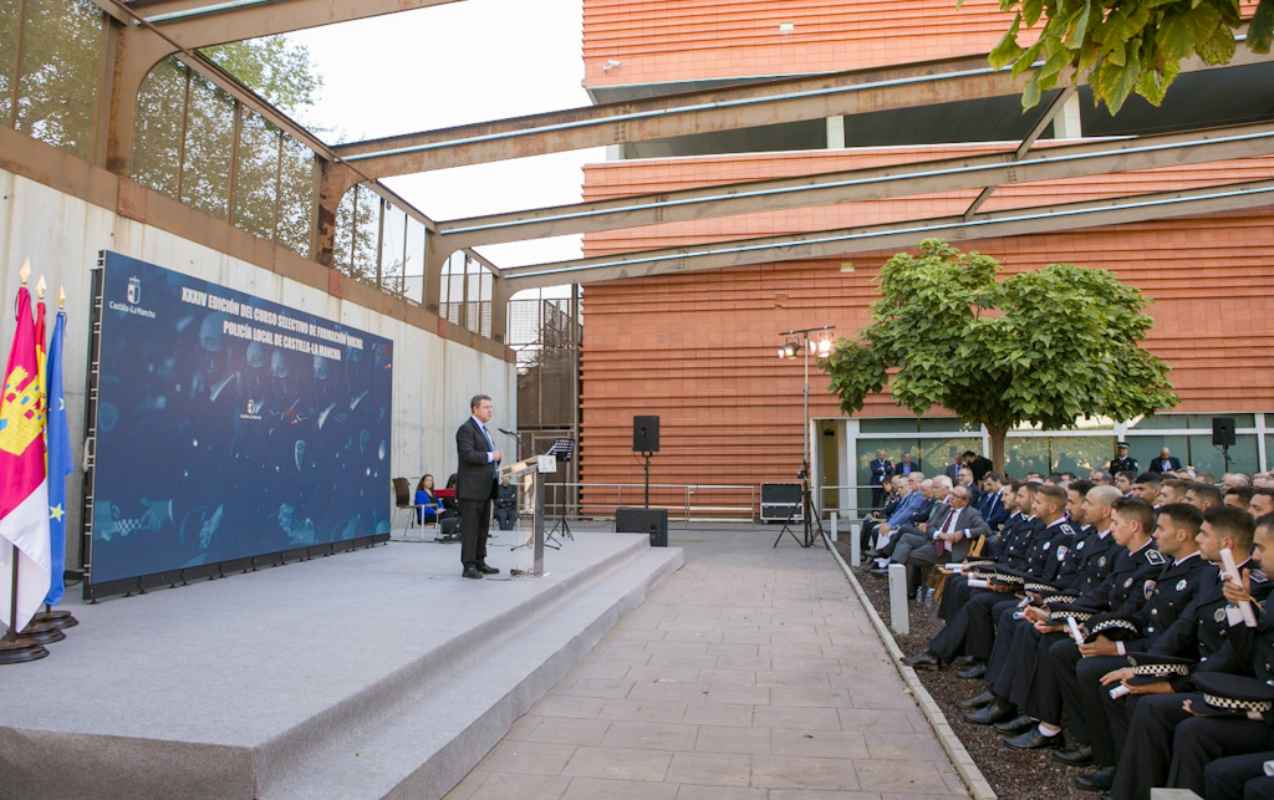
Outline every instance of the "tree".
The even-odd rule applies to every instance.
[[[273,105],[288,113],[294,113],[314,105],[323,84],[321,76],[316,73],[307,46],[289,42],[283,35],[237,42],[201,49],[201,53]]]
[[[1054,430],[1073,427],[1078,419],[1097,416],[1125,420],[1176,405],[1177,399],[1167,379],[1168,365],[1139,346],[1153,322],[1143,311],[1147,302],[1137,289],[1122,284],[1111,272],[1058,263],[997,282],[998,263],[989,256],[962,252],[939,240],[922,242],[916,254],[898,253],[881,269],[881,298],[872,307],[872,320],[854,339],[840,339],[823,365],[846,414],[859,412],[867,396],[888,387],[895,401],[920,416],[941,405],[965,422],[985,425],[991,436],[994,463],[1003,467],[1006,432],[1026,422]]]
[[[990,55],[989,62],[996,67],[1012,65],[1014,74],[1032,72],[1021,99],[1024,110],[1039,104],[1042,93],[1057,86],[1067,68],[1087,78],[1097,102],[1105,104],[1111,114],[1117,113],[1131,93],[1136,92],[1157,107],[1179,73],[1181,60],[1196,55],[1207,64],[1229,64],[1237,50],[1236,32],[1242,24],[1240,0],[1000,0],[1001,10],[1016,12],[1012,25]],[[1268,53],[1274,33],[1274,0],[1260,0],[1247,32],[1246,45],[1255,52]],[[1026,48],[1017,43],[1022,28],[1033,28],[1044,20],[1038,41]]]

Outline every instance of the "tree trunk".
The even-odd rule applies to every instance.
[[[995,470],[1003,473],[1005,466],[1005,445],[1007,433],[1007,429],[1003,428],[997,428],[988,426],[988,432],[991,443],[991,459],[993,462]]]

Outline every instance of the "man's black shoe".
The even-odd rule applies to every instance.
[[[1073,784],[1078,788],[1085,791],[1102,792],[1108,791],[1113,785],[1115,767],[1104,767],[1095,771],[1083,773],[1074,777]]]
[[[999,723],[994,726],[996,731],[1002,734],[1012,736],[1020,733],[1031,727],[1037,726],[1038,721],[1031,717],[1026,715],[1021,715],[1005,722]]]
[[[1053,736],[1045,736],[1039,732],[1037,725],[1017,736],[1005,739],[1005,743],[1012,748],[1020,750],[1058,748],[1064,746],[1064,736],[1060,733]]]
[[[883,578],[888,577],[888,573],[887,569],[883,569],[874,567],[870,571],[871,575],[876,577]]]
[[[1057,762],[1069,766],[1085,766],[1092,763],[1092,749],[1088,746],[1076,743],[1062,750],[1057,751],[1052,754],[1052,759]]]
[[[987,705],[974,711],[965,712],[964,717],[966,721],[980,725],[990,725],[1010,719],[1017,714],[1016,707],[1011,703],[997,697],[994,701]]]
[[[486,564],[485,561],[477,562],[476,568],[477,566],[478,571],[485,575],[500,574],[500,569],[492,567]]]
[[[968,680],[978,680],[983,678],[987,671],[986,665],[982,663],[977,663],[957,672],[958,677]]]
[[[993,702],[997,698],[990,690],[986,690],[973,697],[960,702],[959,707],[963,710],[972,710],[980,708]]]
[[[474,579],[481,579],[484,577],[481,571],[474,565],[470,564],[465,566],[462,576],[463,578]]]
[[[977,658],[971,655],[963,655],[958,657],[953,661],[953,665],[962,668],[977,663]]]
[[[941,663],[936,656],[926,651],[912,656],[907,657],[902,660],[903,664],[918,670],[937,670],[941,668]]]

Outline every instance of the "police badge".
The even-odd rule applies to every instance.
[[[1176,591],[1182,591],[1186,588],[1188,584],[1187,580],[1183,578],[1184,579],[1179,580],[1175,587]]]

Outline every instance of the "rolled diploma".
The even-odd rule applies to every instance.
[[[1067,617],[1067,624],[1071,635],[1077,645],[1084,645],[1084,638],[1074,617]]]
[[[1225,578],[1233,580],[1241,585],[1241,577],[1239,573],[1231,551],[1227,547],[1220,551],[1223,567],[1223,573]],[[1255,628],[1257,623],[1250,603],[1245,601],[1239,604],[1239,610],[1246,627]]]

